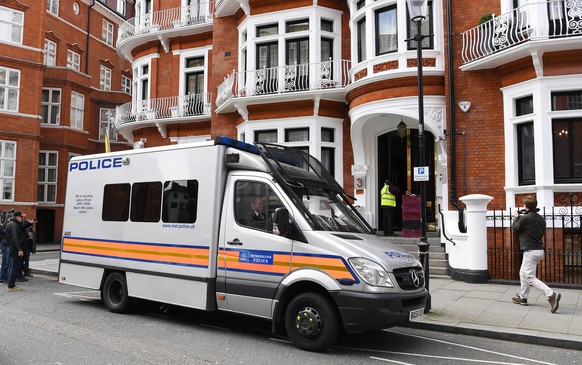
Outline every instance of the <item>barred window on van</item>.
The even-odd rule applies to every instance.
[[[132,222],[159,222],[160,218],[162,191],[162,183],[158,181],[156,182],[145,182],[135,183],[132,185],[131,204],[131,213],[130,217]]]
[[[177,180],[173,181],[168,181],[164,182],[162,212],[162,220],[166,223],[194,223],[197,218],[198,184],[198,180]]]
[[[130,194],[130,183],[124,183],[122,184],[109,184],[105,185],[103,198],[102,221],[127,221],[129,216]]]

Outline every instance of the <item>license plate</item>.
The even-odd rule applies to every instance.
[[[414,310],[409,313],[409,320],[412,321],[416,320],[423,316],[424,312],[424,308],[419,308],[421,309]]]

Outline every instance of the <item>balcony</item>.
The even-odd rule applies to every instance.
[[[133,131],[139,129],[146,128],[154,126],[158,128],[163,139],[167,137],[167,124],[188,123],[209,120],[211,115],[211,107],[212,95],[207,93],[183,96],[176,96],[136,101],[120,105],[117,109],[115,123],[116,130],[129,142],[133,142]]]
[[[462,50],[463,65],[460,66],[461,70],[474,70],[494,68],[521,58],[530,56],[534,57],[534,64],[539,72],[543,53],[575,49],[579,49],[582,38],[582,10],[576,1],[547,0],[521,6],[511,11],[467,31],[462,34],[463,45]]]
[[[195,4],[178,8],[167,9],[138,16],[124,22],[119,28],[117,43],[118,53],[128,60],[132,61],[132,56],[131,52],[135,47],[150,41],[159,40],[166,52],[169,52],[169,40],[173,37],[203,33],[211,30],[214,12],[214,1],[210,2]]]
[[[217,105],[217,112],[232,112],[248,105],[297,100],[314,99],[322,97],[332,100],[344,101],[344,89],[350,82],[349,72],[351,65],[350,61],[344,60],[335,61],[330,60],[325,62],[294,65],[288,65],[241,72],[234,72],[227,76],[218,88]]]

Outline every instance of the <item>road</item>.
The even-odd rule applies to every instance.
[[[211,313],[181,308],[162,306],[152,303],[143,303],[135,313],[127,315],[109,313],[100,301],[98,292],[58,284],[54,278],[37,275],[26,283],[22,283],[23,291],[18,293],[0,292],[0,364],[214,364],[363,364],[582,364],[582,352],[459,335],[409,329],[400,327],[361,335],[343,335],[334,347],[323,353],[309,353],[297,349],[284,338],[275,337],[269,332],[270,326],[266,321],[237,316]]]

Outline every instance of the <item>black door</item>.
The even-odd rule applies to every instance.
[[[278,80],[277,82],[278,72],[277,68],[278,64],[278,42],[273,42],[271,43],[266,43],[257,45],[255,88],[256,94],[260,94],[273,93],[278,91]]]
[[[37,209],[37,217],[38,221],[36,227],[37,243],[55,243],[55,211],[50,209]]]
[[[286,57],[285,80],[285,91],[305,90],[309,89],[309,38],[303,38],[299,39],[288,40],[286,43]]]

